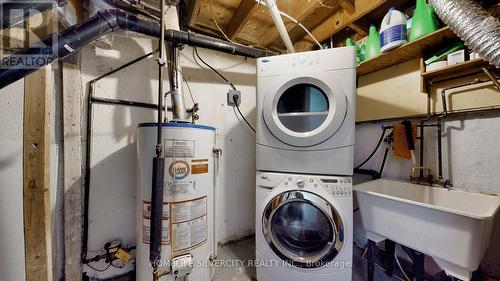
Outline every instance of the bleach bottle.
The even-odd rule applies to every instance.
[[[386,52],[390,50],[398,47],[402,45],[407,42],[407,20],[405,14],[391,7],[388,12],[383,19],[381,24],[380,31],[381,51]]]

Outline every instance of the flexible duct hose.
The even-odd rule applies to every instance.
[[[497,18],[488,15],[486,11],[474,1],[468,0],[430,0],[438,15],[465,43],[469,48],[478,53],[496,67],[500,67],[500,22]]]

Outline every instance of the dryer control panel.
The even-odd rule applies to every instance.
[[[313,190],[317,188],[322,188],[334,197],[338,198],[343,197],[347,198],[352,197],[352,177],[326,177],[306,175],[290,175],[267,173],[259,173],[256,180],[258,187],[269,189],[271,190],[279,186],[291,187],[299,189],[308,189]]]

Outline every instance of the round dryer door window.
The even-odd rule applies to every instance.
[[[314,268],[324,266],[335,258],[342,248],[344,233],[342,221],[336,211],[327,201],[316,195],[308,192],[296,191],[292,191],[280,195],[276,197],[267,205],[263,218],[263,232],[269,245],[276,255],[293,266],[304,268]]]
[[[263,113],[265,124],[274,136],[281,141],[289,145],[296,146],[309,146],[316,145],[324,141],[333,136],[343,123],[347,112],[347,99],[344,90],[331,76],[322,80],[334,81],[328,85],[320,79],[311,77],[296,77],[290,79],[277,82],[275,87],[271,87],[264,100]]]
[[[327,95],[319,88],[311,84],[306,84],[304,83],[295,85],[285,90],[278,100],[277,107],[277,115],[281,123],[288,129],[295,132],[302,133],[313,131],[322,125],[325,121],[328,115],[329,109],[329,104]]]

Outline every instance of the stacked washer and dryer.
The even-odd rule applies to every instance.
[[[257,61],[257,125],[256,240],[257,276],[258,281],[300,281],[307,280],[324,281],[328,280],[347,281],[352,280],[352,252],[353,228],[352,185],[355,114],[356,64],[354,46],[262,58]]]

